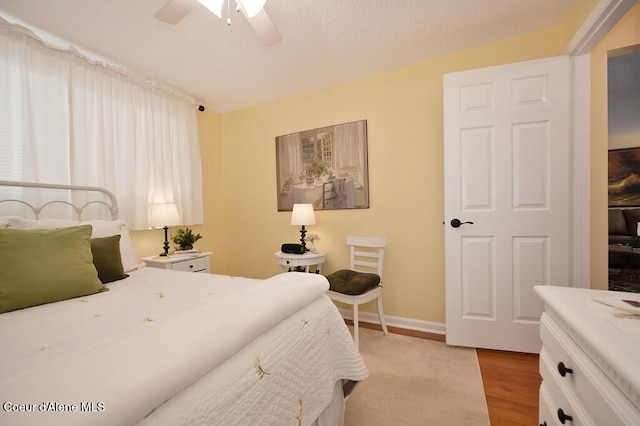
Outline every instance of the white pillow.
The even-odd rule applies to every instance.
[[[44,229],[63,228],[80,225],[80,221],[57,219],[51,219],[33,220],[15,216],[0,217],[0,223],[6,224],[5,228],[22,229]]]
[[[120,242],[120,248],[123,267],[125,272],[131,271],[138,268],[137,259],[126,221],[120,220],[109,221],[105,220],[79,221],[56,219],[30,220],[15,216],[8,216],[6,217],[0,217],[0,228],[27,229],[45,229],[62,228],[88,224],[92,226],[92,238],[106,237],[116,235],[121,235]]]

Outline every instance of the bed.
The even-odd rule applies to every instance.
[[[95,220],[41,218],[41,207],[31,208],[33,217],[3,216],[0,196],[0,284],[0,388],[0,424],[178,425],[182,424],[233,425],[342,425],[345,393],[369,374],[336,307],[325,294],[329,285],[321,274],[285,273],[262,280],[211,274],[194,273],[139,267],[132,258],[127,224],[114,218],[118,205],[108,201],[111,218]],[[7,273],[26,258],[34,259],[19,267],[53,278],[54,271],[47,271],[47,249],[33,255],[18,250],[23,242],[9,239],[16,234],[27,240],[35,238],[73,238],[82,242],[81,255],[75,255],[74,243],[56,245],[56,256],[68,252],[83,259],[88,241],[107,240],[121,251],[120,267],[112,281],[98,284],[102,287],[93,293],[15,309],[6,306],[12,294],[5,284],[16,276]],[[104,268],[94,261],[95,276]],[[16,250],[7,249],[7,237]],[[50,283],[43,279],[46,294]],[[76,191],[66,185],[61,191]],[[15,183],[0,182],[1,188]]]

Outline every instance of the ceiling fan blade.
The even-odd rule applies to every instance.
[[[163,22],[170,24],[176,24],[182,20],[187,15],[199,4],[199,0],[170,0],[153,14],[155,18]]]
[[[280,42],[283,39],[277,29],[264,9],[261,9],[256,15],[251,18],[247,17],[249,23],[255,32],[265,45],[266,46],[271,46]]]

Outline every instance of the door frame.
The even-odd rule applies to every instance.
[[[566,47],[563,53],[570,56],[571,61],[573,85],[572,90],[572,152],[573,160],[572,167],[573,191],[571,203],[572,207],[572,255],[571,281],[574,287],[590,288],[590,204],[591,118],[591,69],[590,52],[628,11],[636,4],[638,0],[600,0]]]

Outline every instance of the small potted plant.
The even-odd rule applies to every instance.
[[[316,253],[315,241],[319,241],[320,239],[320,237],[316,234],[312,233],[305,236],[305,241],[307,241],[311,243],[310,250],[312,253]]]
[[[172,241],[179,246],[179,250],[182,251],[189,250],[193,249],[193,244],[197,241],[203,237],[199,234],[194,234],[191,229],[187,228],[185,229],[179,229],[174,233],[176,234],[172,237]]]

